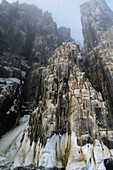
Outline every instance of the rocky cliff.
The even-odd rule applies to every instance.
[[[7,149],[5,147],[1,148],[2,153],[5,156],[1,158],[4,163],[10,162],[9,167],[12,168],[32,165],[37,167],[50,168],[77,169],[87,169],[92,167],[96,169],[105,169],[105,163],[106,159],[112,157],[113,141],[112,120],[109,116],[109,113],[106,107],[106,103],[104,102],[101,94],[94,89],[89,81],[85,76],[84,72],[80,71],[79,64],[81,59],[81,55],[77,45],[70,43],[63,43],[60,47],[56,49],[53,55],[49,60],[49,65],[42,72],[42,78],[41,95],[37,109],[33,112],[30,118],[29,123],[21,133],[17,135],[17,137],[10,147]],[[0,141],[4,140],[4,138]]]
[[[72,40],[70,36],[70,30],[63,27],[57,29],[56,23],[52,19],[51,14],[43,12],[36,7],[25,4],[20,5],[17,3],[10,4],[4,0],[0,7],[2,11],[0,16],[2,23],[0,27],[1,33],[1,38],[0,75],[1,77],[0,82],[1,98],[0,103],[1,111],[0,124],[2,128],[1,132],[0,149],[0,169],[11,170],[30,169],[57,170],[61,169],[72,170],[105,170],[113,169],[113,56],[112,23],[113,13],[109,8],[104,0],[92,0],[81,6],[82,21],[84,40],[84,46],[81,53],[78,45],[73,42],[67,42]],[[15,42],[15,33],[19,33],[19,39]],[[15,124],[17,125],[3,136],[2,135]],[[8,21],[9,29],[5,30],[7,22],[4,21]],[[10,28],[14,31],[10,34]],[[10,16],[13,17],[9,23]],[[15,11],[15,15],[11,14]],[[23,22],[25,22],[23,29]],[[9,35],[8,40],[6,37]],[[26,115],[30,113],[30,116]]]
[[[70,30],[65,28],[61,28],[60,35],[56,24],[53,20],[51,14],[47,12],[43,13],[42,14],[42,10],[35,6],[34,5],[20,4],[17,2],[11,4],[4,0],[0,5],[0,137],[8,130],[13,126],[18,123],[17,118],[25,114],[31,113],[38,103],[40,94],[41,78],[42,77],[41,72],[43,67],[47,65],[48,59],[52,54],[55,49],[64,41],[73,40],[70,36]],[[62,34],[64,29],[64,34]]]
[[[106,0],[91,0],[91,1],[86,3],[82,5],[81,6],[81,15],[82,27],[84,39],[84,47],[86,52],[88,52],[90,51],[100,43],[107,40],[113,40],[113,13],[111,9],[108,6],[105,1]]]
[[[113,116],[113,49],[112,51],[113,45],[113,13],[106,3],[105,0],[101,0],[95,1],[97,0],[93,0],[91,1],[86,3],[81,6],[82,23],[83,27],[84,43],[83,53],[84,57],[83,56],[84,64],[84,69],[87,75],[95,88],[102,93],[103,96],[106,101],[108,108],[111,112]]]

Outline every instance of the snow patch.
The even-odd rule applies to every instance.
[[[26,72],[25,71],[21,71],[21,74],[24,79],[26,75]]]
[[[0,82],[6,84],[10,84],[15,82],[19,84],[20,84],[20,80],[17,78],[0,78]]]
[[[3,146],[1,147],[0,148],[0,155],[5,157],[5,155],[10,149],[10,148],[19,135],[26,127],[28,123],[28,120],[26,120],[26,122],[16,127],[8,132],[1,138],[0,142],[0,146]],[[19,140],[18,142],[20,142]]]
[[[9,67],[4,66],[5,70],[10,71],[11,71],[13,70]]]

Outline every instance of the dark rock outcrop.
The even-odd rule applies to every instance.
[[[112,170],[113,168],[113,160],[111,159],[105,159],[104,162],[106,169],[107,170]]]
[[[19,118],[20,114],[20,85],[19,87],[20,83],[19,80],[16,78],[0,78],[0,138],[6,131],[7,133],[7,130],[11,129],[17,122],[18,124],[17,120],[18,122],[17,118]]]
[[[70,35],[70,28],[60,27],[58,30],[58,39],[59,37],[58,41],[61,46],[62,42],[72,42],[73,40]]]
[[[26,72],[27,68],[27,63],[26,65],[24,64],[26,61],[24,59],[17,55],[4,52],[0,58],[0,97],[0,137],[8,130],[16,124],[18,124],[18,120],[20,116],[21,97],[21,93],[22,81],[25,77]]]
[[[27,70],[26,78],[24,82],[22,96],[22,114],[25,114],[32,113],[39,101],[39,98],[41,94],[42,76],[42,69],[46,68],[41,64],[37,62],[34,62],[31,67]]]
[[[62,168],[61,169],[53,167],[54,168],[48,168],[40,167],[38,168],[31,164],[31,165],[24,167],[18,167],[13,169],[16,170],[66,170]]]

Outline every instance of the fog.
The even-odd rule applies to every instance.
[[[20,3],[27,2],[25,3],[34,4],[36,5],[44,11],[48,11],[51,12],[54,20],[56,22],[58,27],[63,26],[65,26],[71,28],[71,35],[72,37],[77,43],[82,44],[83,40],[82,31],[81,21],[80,12],[80,5],[89,0],[19,0]],[[106,1],[109,6],[113,11],[113,0],[106,0]],[[10,2],[15,2],[15,0],[6,0]],[[0,0],[1,3],[2,0]]]

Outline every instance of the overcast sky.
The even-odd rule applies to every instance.
[[[63,26],[65,26],[71,28],[71,35],[77,43],[82,43],[83,40],[82,35],[82,31],[80,15],[80,4],[84,4],[82,3],[89,1],[87,0],[19,0],[20,4],[21,3],[25,2],[31,4],[35,4],[44,11],[48,11],[47,10],[52,13],[53,18],[55,22],[56,22],[58,27]],[[113,0],[105,0],[112,9],[113,11]],[[6,0],[10,2],[14,2],[17,0]],[[0,0],[1,3],[2,0]]]

